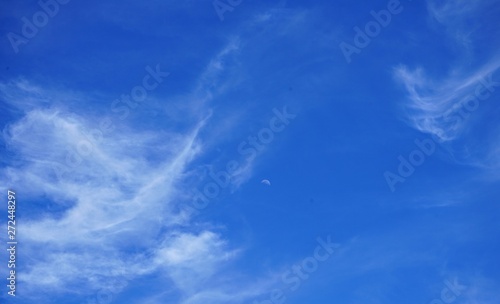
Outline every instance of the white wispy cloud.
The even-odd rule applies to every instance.
[[[15,157],[9,166],[0,170],[4,187],[13,186],[30,201],[46,200],[39,205],[61,204],[63,212],[56,214],[46,212],[43,208],[23,219],[23,260],[29,261],[30,267],[19,279],[29,297],[41,296],[41,289],[48,293],[66,292],[82,294],[97,290],[113,277],[126,277],[130,280],[153,272],[164,272],[178,289],[189,295],[199,283],[199,278],[206,278],[217,272],[220,265],[234,258],[236,254],[218,232],[205,228],[190,229],[190,218],[184,213],[181,203],[188,190],[182,183],[186,167],[202,151],[198,133],[204,126],[205,120],[193,125],[188,133],[141,131],[130,129],[109,131],[93,138],[98,118],[87,114],[74,114],[58,108],[53,104],[45,108],[46,91],[25,81],[1,85],[5,99],[28,100],[19,106],[23,116],[7,125],[3,133],[3,140]],[[154,256],[147,259],[144,252]]]
[[[4,184],[20,185],[21,181],[31,186],[19,191],[33,191],[33,196],[44,193],[53,202],[71,200],[62,215],[55,216],[49,213],[43,213],[38,216],[24,220],[23,241],[27,249],[25,258],[33,261],[29,272],[22,277],[23,283],[35,290],[64,288],[82,280],[82,270],[90,289],[102,283],[97,277],[106,277],[105,273],[127,266],[127,271],[135,276],[152,271],[161,264],[152,264],[148,267],[130,261],[138,256],[125,254],[128,249],[139,242],[141,248],[157,247],[157,235],[166,227],[175,230],[177,226],[187,224],[182,212],[176,211],[176,193],[184,168],[200,150],[196,140],[197,134],[202,125],[196,125],[189,134],[170,136],[140,132],[115,133],[109,134],[100,142],[92,142],[92,152],[86,157],[76,154],[83,159],[59,179],[54,174],[54,168],[64,164],[69,151],[77,151],[80,143],[89,142],[83,133],[92,129],[82,116],[70,117],[63,112],[55,113],[44,110],[31,110],[20,120],[9,126],[4,136],[9,148],[18,155],[19,164],[3,170]],[[161,162],[150,161],[147,156],[151,146],[167,153]],[[216,249],[222,242],[198,242],[199,249],[209,246]],[[215,239],[215,234],[200,233],[202,240],[208,235]],[[48,269],[52,269],[49,275],[42,276]],[[88,267],[91,263],[96,267]],[[196,241],[196,236],[190,239]]]
[[[488,129],[479,131],[484,119],[491,119],[485,116],[496,108],[495,100],[500,87],[500,82],[497,75],[500,67],[500,60],[493,60],[471,73],[456,73],[442,79],[426,75],[422,68],[411,70],[403,65],[394,69],[395,78],[406,87],[407,99],[403,104],[404,120],[412,127],[435,138],[448,153],[448,156],[454,163],[482,168],[483,173],[494,179],[498,178],[497,170],[500,166],[498,155],[500,148],[500,126],[493,123]]]
[[[468,50],[466,54],[459,55],[449,72],[440,76],[432,75],[422,67],[410,68],[402,64],[393,69],[394,78],[405,87],[407,94],[407,99],[403,104],[404,119],[409,125],[422,132],[431,135],[447,149],[451,158],[458,163],[490,168],[496,168],[499,163],[496,159],[495,153],[499,145],[496,131],[492,131],[487,141],[480,145],[470,139],[471,130],[481,121],[480,116],[484,115],[484,111],[475,111],[479,108],[494,107],[487,101],[494,98],[499,85],[496,73],[500,67],[500,60],[498,56],[492,57],[480,66],[472,67],[470,62],[474,61],[476,44],[470,33],[480,29],[468,26],[468,24],[482,24],[471,20],[479,20],[482,12],[492,4],[490,0],[478,1],[448,0],[441,1],[427,0],[428,15],[444,27],[436,29],[443,31],[444,35],[454,38],[462,49],[464,44]],[[458,146],[453,144],[459,140],[463,142]],[[470,138],[465,140],[465,134]]]
[[[462,16],[466,14],[470,14],[471,10],[477,7],[481,1],[450,0],[444,1],[439,1],[431,0],[427,2],[427,7],[432,17],[436,18],[438,21],[443,23],[451,19]]]
[[[405,104],[405,109],[409,123],[417,129],[423,132],[435,135],[444,141],[454,140],[459,135],[464,126],[465,120],[460,120],[452,119],[447,115],[463,106],[467,98],[475,95],[477,86],[490,79],[495,72],[500,68],[500,60],[496,60],[487,64],[481,68],[467,76],[462,75],[452,75],[447,78],[439,80],[431,76],[426,75],[423,69],[419,68],[412,70],[405,66],[399,66],[394,69],[395,78],[404,85],[408,94],[408,100]]]
[[[480,22],[483,13],[492,8],[493,1],[427,0],[428,16],[442,26],[434,28],[446,37],[452,38],[458,50],[465,50],[465,53],[459,52],[456,58],[449,62],[450,67],[449,72],[436,76],[429,72],[421,65],[414,69],[402,64],[393,69],[394,79],[405,87],[407,94],[406,99],[402,104],[403,119],[415,129],[432,136],[448,152],[447,156],[454,163],[482,168],[483,173],[495,179],[499,177],[497,170],[500,165],[497,155],[500,145],[500,130],[498,125],[490,124],[488,128],[479,128],[484,122],[488,114],[497,108],[494,102],[500,87],[500,80],[497,73],[500,67],[500,58],[492,54],[489,59],[478,61],[481,56],[477,55],[480,46],[472,33],[477,33],[486,25]],[[484,53],[484,45],[480,51]],[[474,62],[482,62],[478,64],[470,64]]]
[[[473,46],[474,38],[474,33],[480,29],[480,24],[481,12],[486,9],[489,5],[494,4],[494,1],[488,0],[469,1],[463,0],[427,0],[427,9],[432,20],[445,27],[448,36],[449,36],[462,47],[469,48]],[[472,20],[476,20],[476,22],[469,22]]]
[[[163,240],[160,246],[155,253],[155,263],[167,269],[170,276],[180,290],[189,291],[189,294],[196,294],[207,280],[218,271],[219,265],[232,259],[238,254],[236,250],[227,250],[227,242],[222,239],[219,235],[209,231],[204,231],[197,235],[184,233],[170,236]]]

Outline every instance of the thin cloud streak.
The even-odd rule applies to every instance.
[[[465,121],[458,122],[446,119],[446,114],[463,105],[463,101],[470,95],[474,95],[476,86],[485,81],[500,68],[500,60],[495,60],[486,65],[468,77],[451,76],[441,81],[433,79],[426,75],[422,69],[410,70],[405,66],[400,66],[394,69],[395,78],[404,85],[408,94],[408,100],[405,106],[408,122],[412,126],[419,131],[437,136],[441,141],[450,141],[456,139],[465,125]]]

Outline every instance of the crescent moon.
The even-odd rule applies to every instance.
[[[271,182],[269,180],[265,179],[264,179],[260,182],[263,184],[270,186],[271,184]]]

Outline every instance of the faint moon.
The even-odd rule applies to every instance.
[[[269,180],[265,179],[264,179],[260,182],[263,184],[270,186],[271,184]]]

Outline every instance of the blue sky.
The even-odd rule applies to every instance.
[[[323,303],[492,304],[500,299],[499,228],[500,111],[499,2],[494,0],[283,1],[79,1],[1,1],[0,126],[2,130],[0,174],[2,224],[7,225],[7,189],[16,190],[16,297],[9,296],[5,278],[1,290],[2,303],[93,303],[268,304]],[[1,249],[0,273],[7,278],[9,254]],[[6,249],[6,228],[1,234]]]

